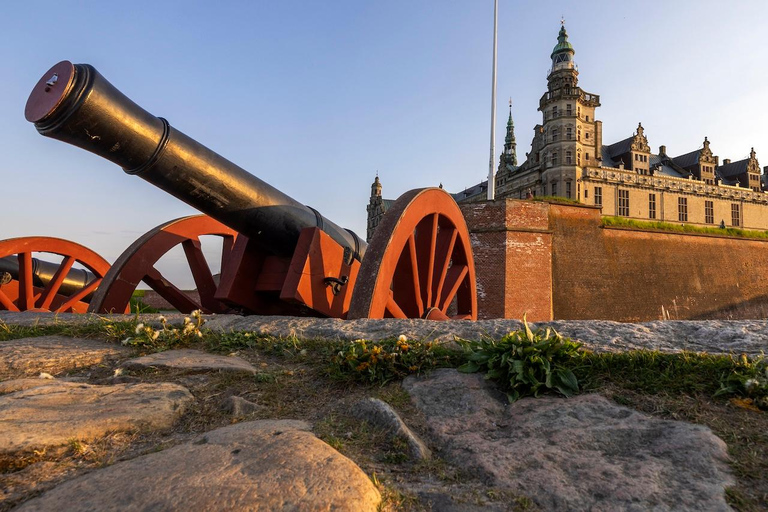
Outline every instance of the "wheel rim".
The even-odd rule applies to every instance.
[[[0,241],[0,258],[16,257],[19,265],[18,279],[11,279],[8,283],[0,285],[0,310],[17,311],[50,311],[60,313],[68,312],[81,313],[87,311],[88,305],[84,300],[98,288],[110,267],[109,263],[93,251],[79,244],[58,238],[46,237],[23,237]],[[32,261],[32,253],[42,253],[41,261],[48,261],[43,254],[50,254],[63,257],[51,279],[47,284],[40,286],[35,284]],[[75,263],[89,270],[95,276],[83,288],[66,294],[62,288],[62,284]]]
[[[222,269],[233,246],[237,233],[219,222],[204,215],[197,215],[171,221],[157,227],[145,234],[124,251],[106,275],[102,284],[90,304],[89,311],[103,313],[122,311],[129,306],[131,298],[139,283],[143,282],[148,285],[180,312],[187,313],[199,309],[206,313],[218,313],[227,311],[229,307],[214,298],[217,286],[207,261],[202,251],[199,237],[211,235],[223,237],[222,262]],[[158,271],[154,266],[165,254],[178,245],[182,246],[199,295],[198,301],[189,297],[175,285]]]
[[[441,189],[430,188],[409,191],[401,196],[387,212],[374,234],[363,261],[356,282],[348,318],[386,318],[477,319],[477,307],[475,272],[468,229],[458,206],[450,195]],[[448,310],[455,299],[456,312]]]

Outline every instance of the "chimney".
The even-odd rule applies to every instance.
[[[602,122],[595,120],[595,156],[598,161],[602,160]]]
[[[731,163],[731,159],[723,159],[723,165],[727,165]]]
[[[661,145],[659,148],[659,155],[666,155],[666,147],[665,145]]]

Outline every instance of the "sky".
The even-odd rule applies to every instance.
[[[366,210],[371,184],[378,171],[386,198],[395,198],[409,189],[441,184],[455,193],[487,177],[490,130],[493,6],[492,0],[402,0],[158,1],[56,1],[14,2],[4,0],[0,20],[0,53],[5,71],[0,84],[0,239],[34,235],[58,236],[86,245],[111,262],[141,234],[168,220],[195,213],[192,208],[97,156],[40,135],[22,116],[28,94],[41,75],[59,60],[90,64],[140,106],[299,201],[312,206],[333,221],[365,237]],[[499,0],[497,154],[502,150],[510,96],[521,163],[542,115],[537,110],[562,16],[575,50],[581,88],[602,98],[596,117],[602,121],[605,145],[630,136],[641,121],[654,152],[663,144],[672,157],[698,149],[706,135],[719,158],[742,159],[754,148],[763,165],[768,165],[768,128],[765,96],[768,68],[762,59],[768,3],[763,0],[648,0],[640,4],[610,0],[548,1]]]

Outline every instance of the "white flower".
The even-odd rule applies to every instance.
[[[155,331],[152,335],[152,339],[153,341],[157,340],[160,335],[160,333],[159,331]]]
[[[202,311],[200,310],[194,310],[191,314],[192,317],[196,319],[199,319],[202,313]]]
[[[135,333],[138,334],[140,334],[142,329],[144,328],[144,324],[143,323],[139,323],[136,327],[135,329]]]
[[[161,315],[158,319],[161,323],[165,324],[167,321],[166,317],[165,317]]]
[[[747,391],[751,391],[753,388],[758,386],[759,384],[758,380],[754,379],[749,379],[744,382],[744,386]]]
[[[197,331],[197,335],[200,339],[201,338],[203,337],[203,333],[201,331]]]
[[[191,324],[192,321],[191,320],[189,317],[185,317],[184,319],[184,323],[185,325],[190,324]]]
[[[185,325],[183,330],[183,334],[188,334],[195,330],[195,325],[190,323]]]
[[[121,341],[121,345],[128,345],[128,344],[132,338],[130,337],[128,337]]]
[[[402,343],[407,342],[408,338],[404,335],[401,334],[398,338],[398,341]]]

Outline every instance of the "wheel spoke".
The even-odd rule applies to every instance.
[[[42,303],[40,304],[40,308],[45,309],[49,309],[65,278],[75,262],[75,258],[67,255],[60,265],[53,278],[50,283],[46,287],[42,296]]]
[[[433,286],[435,250],[437,237],[438,219],[438,214],[432,214],[421,221],[417,227],[418,234],[417,239],[417,252],[419,271],[421,282],[421,289],[425,291],[426,301],[423,307],[428,308],[434,306]]]
[[[201,303],[211,310],[211,300],[212,300],[217,288],[207,261],[202,251],[200,241],[198,240],[190,239],[181,243],[198,291]]]
[[[197,309],[203,309],[200,305],[192,300],[178,288],[170,282],[165,279],[160,272],[153,268],[142,280],[179,311],[183,313],[189,313]]]
[[[235,236],[222,236],[222,248],[220,272],[223,273],[225,265],[230,261],[235,242]]]
[[[0,290],[0,303],[6,310],[14,312],[20,312],[19,308],[16,306],[2,290]]]
[[[445,285],[442,297],[441,295],[439,310],[446,312],[457,293],[464,279],[467,275],[469,271],[468,265],[454,265],[448,270],[445,281]]]
[[[436,273],[438,277],[435,289],[435,297],[441,297],[444,284],[455,245],[458,235],[458,230],[453,227],[441,229],[439,246],[436,251]]]
[[[97,278],[92,281],[85,287],[74,295],[70,297],[67,301],[58,308],[57,307],[57,312],[65,312],[73,307],[74,305],[93,291],[98,287],[102,280],[102,278]]]
[[[420,284],[418,264],[416,246],[416,242],[412,233],[408,240],[408,247],[412,272],[413,289],[419,316],[424,315],[424,306]]]
[[[24,308],[24,310],[34,309],[34,299],[33,276],[32,259],[31,252],[18,253],[19,271],[19,306]]]
[[[403,319],[408,317],[398,305],[395,300],[391,293],[386,305],[386,310],[395,318],[399,318]]]

